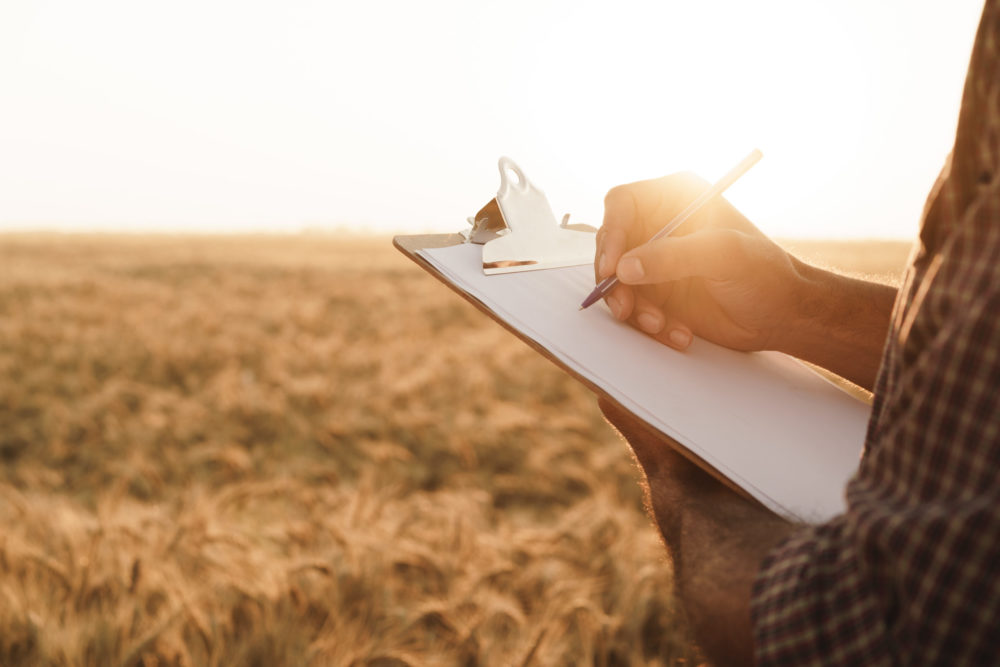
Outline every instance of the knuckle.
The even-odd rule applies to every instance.
[[[606,207],[610,206],[614,206],[630,199],[632,186],[630,183],[625,185],[619,185],[612,188],[607,192],[604,198],[604,203]]]

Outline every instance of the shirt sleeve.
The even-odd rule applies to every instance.
[[[881,370],[864,459],[847,489],[848,512],[827,524],[802,529],[772,551],[762,565],[755,583],[751,605],[759,664],[996,664],[1000,653],[1000,415],[1000,177],[988,174],[978,180],[963,206],[943,205],[939,209],[958,211],[938,246],[919,253],[897,307]]]
[[[970,313],[959,325],[941,329],[922,358],[904,372],[875,443],[848,489],[848,512],[827,524],[803,529],[778,546],[765,560],[755,582],[752,605],[758,664],[996,664],[1000,654],[1000,465],[1000,301],[995,281],[992,289],[966,304]]]

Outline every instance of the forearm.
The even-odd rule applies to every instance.
[[[801,280],[797,311],[782,331],[776,349],[827,369],[869,390],[873,388],[879,366],[897,292],[894,287],[847,277],[819,269],[795,260]]]

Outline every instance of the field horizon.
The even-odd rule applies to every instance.
[[[140,235],[19,232],[0,234],[0,517],[0,665],[402,665],[697,664],[672,592],[670,566],[642,506],[638,471],[618,435],[605,423],[590,392],[391,248],[389,235]],[[898,282],[911,244],[897,241],[781,241],[808,262],[888,282]]]

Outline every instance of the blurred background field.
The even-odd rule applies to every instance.
[[[257,237],[0,235],[0,544],[0,665],[399,665],[696,664],[670,591],[670,568],[643,510],[638,475],[626,448],[604,421],[588,391],[393,250],[387,237],[305,236]],[[787,244],[810,262],[897,281],[910,248],[903,242],[811,242]]]

